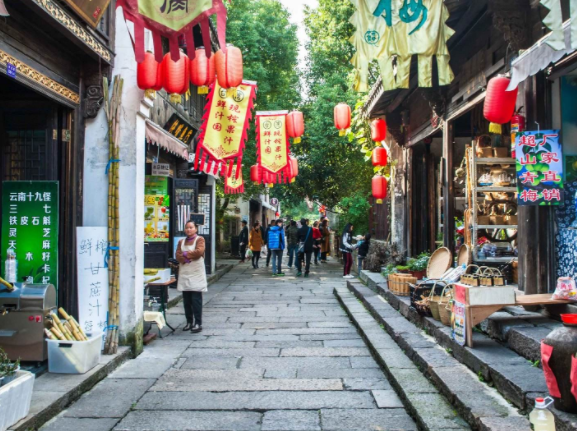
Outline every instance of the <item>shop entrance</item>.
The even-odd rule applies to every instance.
[[[0,192],[5,181],[59,181],[60,191],[59,211],[58,264],[58,294],[59,304],[72,311],[76,308],[70,305],[75,302],[73,270],[70,266],[69,254],[73,252],[72,237],[75,225],[66,210],[70,206],[75,194],[69,190],[73,185],[69,167],[71,146],[71,111],[55,102],[9,78],[0,75]],[[7,214],[7,209],[2,208],[0,203],[0,211],[3,215]],[[4,257],[7,250],[1,250],[0,255]],[[24,255],[20,256],[17,249],[17,258],[24,259]],[[2,217],[2,224],[7,218]]]

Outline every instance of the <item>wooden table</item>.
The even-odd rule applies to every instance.
[[[161,311],[163,315],[166,322],[166,326],[174,332],[176,330],[168,322],[166,315],[166,312],[168,300],[168,289],[170,285],[176,283],[176,278],[171,278],[168,282],[160,283],[152,282],[154,283],[149,283],[145,286],[149,288],[152,287],[156,287],[160,288],[160,297]],[[159,333],[160,336],[160,330]]]

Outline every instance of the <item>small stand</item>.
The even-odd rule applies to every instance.
[[[173,278],[167,282],[161,283],[150,283],[146,286],[149,291],[149,296],[155,297],[160,299],[160,309],[166,322],[166,326],[171,329],[171,332],[175,332],[175,328],[172,327],[168,322],[166,315],[167,306],[168,302],[168,288],[178,280]],[[160,338],[163,338],[159,329],[158,333]],[[151,330],[149,329],[145,335]]]

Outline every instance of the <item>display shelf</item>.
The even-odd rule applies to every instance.
[[[518,225],[477,225],[476,228],[479,229],[515,229],[515,231],[518,227]]]
[[[479,259],[476,255],[473,258],[474,261],[478,263],[480,262],[495,263],[507,263],[516,261],[519,259],[515,256],[499,257],[488,257],[483,259]]]
[[[514,165],[516,164],[516,160],[512,158],[477,158],[476,161],[477,164],[485,164],[490,165],[501,164]]]
[[[518,192],[517,187],[509,187],[491,186],[487,186],[485,187],[476,187],[476,191],[479,193],[494,192],[505,192],[516,193]]]

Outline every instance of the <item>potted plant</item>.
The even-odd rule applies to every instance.
[[[396,268],[397,272],[402,273],[410,273],[410,269],[408,265],[397,265]]]
[[[31,373],[26,371],[19,371],[19,361],[11,362],[4,351],[0,348],[0,430],[6,430],[23,418],[27,416],[29,412],[31,402],[35,376]]]
[[[9,383],[16,378],[16,374],[20,369],[20,361],[11,362],[8,357],[6,353],[0,348],[0,387]]]
[[[418,256],[409,260],[408,263],[409,270],[413,276],[419,280],[423,279],[426,275],[427,266],[431,255],[427,253],[423,253]]]

